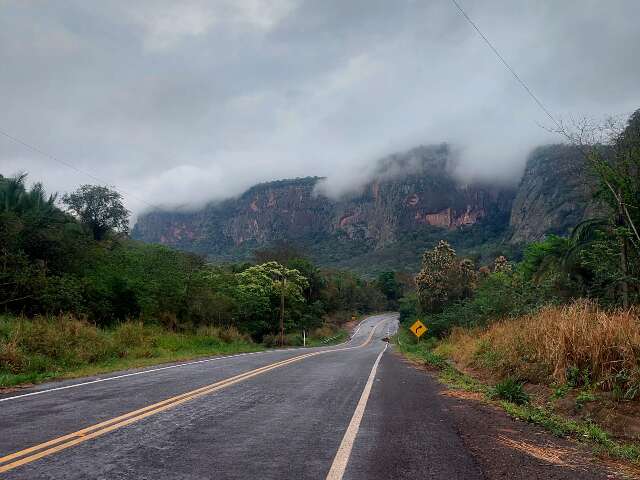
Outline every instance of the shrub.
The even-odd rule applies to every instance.
[[[418,299],[415,293],[412,292],[399,299],[399,311],[400,315],[399,318],[400,322],[404,323],[408,323],[417,318],[418,314]]]
[[[222,341],[227,343],[244,342],[250,342],[250,336],[246,334],[240,333],[238,329],[234,326],[229,326],[224,328],[220,328],[217,334]]]
[[[151,349],[154,345],[152,334],[152,328],[144,325],[141,321],[134,322],[132,321],[128,321],[118,325],[113,333],[113,337],[118,347],[125,350],[142,349]]]
[[[18,373],[26,370],[35,371],[58,370],[62,368],[71,368],[87,362],[99,361],[110,355],[112,350],[112,343],[109,337],[94,326],[85,321],[69,315],[62,315],[54,317],[38,317],[32,320],[22,319],[7,320],[2,324],[4,333],[0,341],[0,371]]]
[[[524,390],[523,383],[511,377],[509,377],[495,385],[491,391],[491,396],[497,398],[521,405],[529,402],[529,395]]]

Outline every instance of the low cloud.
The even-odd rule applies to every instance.
[[[90,5],[83,1],[49,2],[10,0],[0,5],[0,96],[3,112],[0,128],[126,191],[127,206],[137,214],[153,205],[187,208],[237,195],[256,182],[311,175],[328,177],[322,191],[335,196],[354,189],[374,175],[380,158],[421,145],[448,143],[455,150],[456,174],[463,181],[513,181],[521,174],[527,153],[536,145],[560,140],[544,129],[550,122],[449,2],[361,0],[349,1],[258,0],[105,2]],[[594,117],[629,113],[640,105],[640,65],[631,46],[640,44],[639,1],[602,2],[594,0],[465,2],[461,4],[554,115],[586,114]],[[94,180],[0,137],[0,174],[28,171],[33,181],[42,180],[49,190],[67,191]]]

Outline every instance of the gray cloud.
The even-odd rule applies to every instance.
[[[195,205],[237,194],[255,182],[279,178],[312,175],[327,176],[326,191],[338,193],[366,179],[378,157],[421,144],[451,142],[460,156],[458,172],[462,179],[506,180],[518,177],[528,151],[536,144],[558,140],[538,126],[549,122],[448,1],[321,0],[115,1],[108,2],[0,0],[0,128],[155,205]],[[635,0],[462,1],[464,7],[553,113],[557,115],[627,113],[640,106],[640,64],[635,57],[640,40],[640,3]],[[0,138],[0,174],[28,170],[32,180],[43,180],[50,190],[66,191],[93,180]],[[128,207],[137,213],[148,207],[136,198],[127,197]]]

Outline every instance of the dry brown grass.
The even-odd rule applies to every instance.
[[[568,381],[588,383],[606,391],[619,389],[624,393],[637,395],[640,384],[640,313],[637,309],[621,310],[610,312],[604,311],[592,302],[581,300],[570,305],[561,307],[547,307],[535,314],[498,322],[483,330],[456,330],[442,348],[461,364],[468,367],[488,368],[504,376],[514,376],[533,382],[554,382],[563,383]]]

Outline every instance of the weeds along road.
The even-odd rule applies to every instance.
[[[147,478],[152,479],[357,479],[418,478],[471,479],[483,477],[442,409],[424,402],[427,385],[416,380],[420,374],[389,353],[384,337],[397,328],[397,315],[385,314],[366,318],[348,343],[333,347],[272,351],[218,358],[165,368],[155,368],[88,379],[51,383],[0,397],[0,478],[27,479]]]

